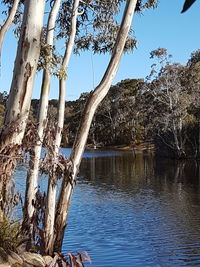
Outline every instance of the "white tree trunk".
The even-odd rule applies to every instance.
[[[7,105],[4,126],[1,133],[0,142],[0,154],[8,156],[1,165],[1,170],[5,170],[3,179],[5,184],[9,184],[13,172],[15,167],[16,161],[14,161],[20,150],[19,146],[21,145],[25,130],[30,107],[33,86],[40,50],[40,40],[43,23],[43,19],[45,3],[45,0],[34,0],[36,1],[25,0],[24,13],[21,31],[14,68],[12,81]],[[0,196],[1,197],[3,193],[1,191]],[[2,181],[1,176],[0,179]]]
[[[57,185],[55,181],[55,177],[49,177],[48,183],[47,198],[46,208],[45,212],[44,229],[44,254],[52,255],[53,253],[55,237],[54,232],[55,211],[56,207],[56,197]],[[61,135],[64,122],[65,100],[65,80],[60,80],[60,83],[62,83],[58,86],[60,87],[59,100],[58,121],[56,137],[57,137],[55,141],[54,159],[57,160],[58,158],[59,149],[61,141]],[[53,173],[55,173],[55,169]]]
[[[13,5],[7,18],[5,22],[1,28],[0,31],[0,56],[1,58],[1,53],[2,49],[3,41],[6,33],[11,26],[15,15],[18,7],[19,3],[20,0],[15,0],[13,3]]]
[[[44,135],[44,131],[47,121],[48,100],[49,96],[50,86],[51,74],[51,70],[48,64],[43,72],[42,86],[41,89],[40,102],[38,114],[38,125],[37,132],[39,139],[34,148],[33,154],[31,155],[30,162],[29,171],[27,175],[26,199],[24,213],[24,219],[28,221],[33,216],[34,208],[32,204],[35,198],[36,193],[38,188],[38,177],[40,158],[42,146]],[[48,20],[47,29],[46,43],[50,49],[53,47],[54,39],[54,31],[56,19],[60,6],[61,0],[55,0],[52,8],[50,12]],[[49,52],[49,61],[52,57],[52,49]]]
[[[40,0],[30,1],[26,0],[24,8],[24,14],[21,32],[17,52],[14,68],[12,82],[10,91],[6,110],[5,123],[6,126],[2,136],[3,140],[5,144],[21,144],[25,129],[30,107],[32,92],[36,69],[40,51],[40,42],[41,32],[43,24],[43,18],[44,12],[45,0]],[[7,131],[11,122],[15,124],[14,131],[10,132],[8,137],[7,135]]]
[[[56,194],[57,186],[55,182],[51,176],[48,183],[47,202],[47,206],[46,208],[44,230],[45,228],[45,239],[44,237],[45,245],[45,254],[53,254],[54,242],[55,238],[54,231],[55,211],[56,207]],[[55,162],[58,158],[58,155],[62,137],[62,132],[64,123],[65,101],[66,87],[66,83],[65,78],[61,77],[59,81],[59,101],[58,105],[57,124],[56,134],[55,141],[55,149],[54,154]],[[71,29],[69,39],[66,45],[66,48],[61,68],[62,71],[67,71],[67,70],[72,52],[76,33],[76,29],[78,12],[79,0],[74,0],[71,18]]]
[[[66,176],[63,181],[56,212],[56,219],[55,224],[56,236],[54,250],[60,252],[62,244],[68,211],[69,206],[73,188],[74,181],[76,177],[84,150],[88,135],[91,123],[95,112],[97,108],[101,102],[108,92],[110,88],[114,78],[117,72],[120,61],[124,48],[127,37],[131,26],[132,18],[134,13],[137,0],[128,0],[125,9],[124,14],[118,34],[113,53],[108,66],[102,79],[100,83],[92,93],[89,98],[85,107],[83,114],[73,147],[70,158],[73,165],[73,169],[72,180],[73,181],[69,182],[70,178]]]

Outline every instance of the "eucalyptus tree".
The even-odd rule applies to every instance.
[[[47,123],[47,115],[49,94],[53,60],[54,33],[55,26],[56,22],[56,18],[61,4],[61,0],[55,0],[52,5],[49,15],[46,29],[44,29],[45,41],[42,46],[42,51],[45,55],[43,66],[44,67],[43,74],[40,99],[38,114],[37,123],[37,137],[38,135],[35,146],[33,143],[33,148],[30,154],[30,161],[29,168],[27,176],[27,181],[25,202],[24,211],[24,223],[29,225],[34,212],[34,207],[35,195],[38,189],[38,184],[37,180],[38,176],[40,160],[40,156],[43,142],[44,134],[44,130]]]
[[[122,91],[122,95],[118,102],[119,102],[118,107],[116,110],[116,115],[118,118],[118,122],[116,134],[116,142],[120,144],[131,144],[135,143],[140,140],[142,141],[142,136],[140,132],[140,127],[138,119],[138,111],[136,97],[139,93],[140,92],[139,85],[141,82],[141,80],[135,80],[137,79],[129,80],[128,79],[121,82],[121,86],[120,90]]]
[[[98,2],[94,1],[87,2],[75,0],[76,1],[67,1],[63,3],[58,22],[61,29],[59,36],[63,36],[67,37],[66,47],[65,52],[61,66],[58,72],[59,82],[59,105],[57,115],[57,124],[55,137],[53,154],[51,155],[53,162],[52,169],[49,176],[49,181],[48,185],[46,209],[44,226],[45,230],[45,253],[53,253],[54,239],[53,241],[56,200],[56,187],[55,178],[57,170],[56,165],[59,164],[59,154],[58,154],[61,141],[65,110],[66,72],[68,68],[70,58],[73,50],[74,44],[76,44],[75,50],[77,51],[81,49],[75,40],[82,38],[81,43],[86,45],[83,49],[89,49],[87,42],[87,32],[90,32],[86,23],[90,22],[93,29],[95,29],[97,20],[101,27],[97,32],[103,36],[107,34],[103,32],[107,26],[113,24],[113,16],[116,12],[118,3],[112,2],[108,5],[107,1]],[[94,40],[94,36],[90,34],[90,43]],[[109,23],[105,23],[106,13]],[[108,6],[116,8],[113,10],[108,9]],[[101,40],[101,46],[106,42]],[[116,34],[117,28],[112,31]],[[105,21],[101,21],[103,17]],[[86,26],[87,30],[84,29]]]
[[[90,131],[89,139],[92,140],[92,134],[97,142],[105,145],[111,145],[130,144],[134,138],[133,134],[135,127],[136,116],[135,107],[135,97],[138,93],[138,85],[140,82],[140,80],[132,79],[123,80],[110,88],[109,92],[100,105],[95,115],[95,122],[93,121]]]
[[[74,0],[73,5],[71,12],[71,17],[70,22],[71,20],[69,36],[66,45],[65,53],[63,58],[59,73],[59,97],[57,117],[57,123],[54,144],[54,149],[52,154],[47,156],[51,156],[53,162],[52,171],[49,177],[48,183],[47,198],[46,209],[44,217],[44,254],[52,254],[54,247],[54,227],[56,203],[56,192],[57,186],[55,181],[57,161],[59,158],[58,154],[61,142],[63,125],[64,124],[65,104],[65,98],[66,82],[65,84],[66,77],[65,72],[68,67],[70,59],[73,49],[77,26],[77,18],[80,14],[78,9],[80,1],[78,0]]]
[[[74,44],[77,28],[82,32],[83,29],[80,30],[80,22],[78,25],[77,16],[89,11],[85,10],[79,11],[79,1],[65,1],[60,12],[62,14],[63,9],[66,19],[61,23],[67,31],[67,40],[66,49],[62,64],[58,72],[60,88],[59,106],[58,117],[58,122],[56,136],[54,141],[53,148],[51,155],[46,155],[51,158],[51,163],[52,169],[50,168],[49,182],[46,207],[44,227],[44,247],[45,253],[52,251],[53,224],[55,215],[55,197],[56,193],[55,178],[57,170],[56,168],[58,156],[58,151],[60,144],[64,118],[65,96],[65,69],[67,69]],[[39,119],[38,133],[39,139],[33,151],[30,163],[30,170],[28,175],[26,201],[24,216],[24,224],[31,220],[34,210],[34,204],[35,194],[37,190],[37,179],[39,164],[39,159],[42,143],[46,115],[48,94],[50,85],[50,71],[46,71],[51,63],[48,63],[44,73],[40,105]],[[105,11],[106,0],[104,3],[98,1],[96,4],[95,10],[102,10],[102,5]],[[51,22],[49,19],[50,29],[55,29],[51,18]],[[47,41],[46,46],[52,46],[52,42],[48,44],[48,31],[47,34]],[[81,9],[83,9],[83,4],[88,6],[88,3],[83,2]],[[50,62],[51,61],[52,53],[48,56]],[[53,30],[51,30],[51,41],[53,37]],[[68,10],[64,10],[64,6],[68,6]],[[50,19],[52,16],[52,11],[50,14]],[[114,4],[110,3],[110,7]],[[113,14],[109,10],[109,14]],[[85,18],[81,20],[85,22]],[[56,3],[54,0],[54,7]],[[89,9],[91,9],[91,5]],[[55,15],[54,20],[55,22]]]
[[[27,1],[24,2],[24,9],[23,22],[22,22],[20,38],[18,44],[16,59],[15,61],[13,75],[10,91],[7,103],[4,126],[1,132],[0,140],[1,168],[1,182],[3,182],[1,189],[1,207],[3,210],[6,202],[7,186],[12,175],[12,172],[16,163],[16,158],[19,156],[20,148],[24,134],[28,116],[30,107],[32,91],[36,69],[40,51],[40,39],[42,30],[45,2],[45,0]]]
[[[13,22],[20,0],[14,0],[14,1],[9,9],[9,13],[5,21],[1,27],[0,32],[0,56],[1,58],[2,47],[4,38],[6,33],[11,26]],[[6,2],[8,1],[3,1]]]
[[[83,29],[90,19],[95,26],[95,19],[100,23],[102,28],[98,30],[98,34],[106,27],[101,24],[105,24],[105,20],[109,16],[103,15],[105,16],[100,15],[106,10],[110,11],[105,14],[109,14],[111,19],[114,12],[108,9],[109,6],[117,8],[118,2],[114,3],[110,2],[108,6],[107,1],[94,1],[94,7],[91,7],[91,3],[82,1],[81,14],[79,11],[79,1],[65,1],[62,6],[60,13],[64,10],[65,20],[62,19],[62,23],[59,27],[61,28],[59,36],[62,32],[62,25],[67,31],[67,42],[66,49],[62,64],[57,74],[59,77],[60,91],[60,95],[57,130],[51,155],[46,155],[52,159],[50,159],[52,168],[50,168],[49,183],[47,194],[46,212],[45,212],[43,244],[45,253],[52,253],[53,231],[53,225],[55,214],[55,196],[56,194],[55,177],[58,171],[56,167],[59,158],[58,151],[60,144],[64,118],[65,96],[65,69],[67,69],[75,40],[77,29],[78,29],[84,37]],[[31,225],[27,222],[30,222],[34,212],[35,195],[37,190],[37,179],[39,167],[39,160],[43,138],[49,91],[51,74],[49,69],[50,69],[52,55],[53,31],[55,24],[55,15],[58,10],[59,1],[54,1],[53,9],[50,14],[47,30],[47,34],[45,46],[49,49],[49,53],[43,77],[42,91],[39,110],[38,127],[37,131],[39,139],[36,144],[36,145],[31,153],[30,168],[27,179],[26,201],[24,211],[24,225]],[[89,5],[89,10],[94,9],[96,18],[88,18],[88,7]],[[77,16],[83,14],[87,14],[81,18],[82,24],[78,23]],[[113,33],[114,33],[119,29],[115,26]],[[63,7],[67,6],[67,12]],[[109,26],[111,25],[110,18],[109,20]],[[82,46],[75,49],[82,49]],[[83,41],[87,44],[87,39]],[[100,10],[99,14],[95,13]],[[108,30],[105,34],[104,35],[108,34]],[[56,6],[56,13],[54,7]],[[82,29],[79,28],[81,24]],[[101,20],[97,17],[101,17]],[[85,6],[85,11],[83,8]],[[102,22],[103,17],[104,21]],[[94,38],[92,38],[93,42]],[[101,40],[102,44],[103,40]]]
[[[54,228],[56,232],[55,239],[49,238],[53,230],[53,224],[49,222],[48,211],[45,217],[45,232],[44,237],[47,241],[44,249],[45,253],[51,253],[53,245],[56,250],[60,250],[71,196],[74,183],[78,170],[94,113],[100,103],[107,93],[117,71],[121,56],[123,51],[134,47],[135,41],[130,34],[131,20],[135,10],[140,11],[144,8],[155,6],[157,1],[135,1],[131,0],[127,1],[123,19],[121,25],[117,22],[118,18],[112,18],[112,14],[116,14],[120,11],[119,6],[123,1],[118,0],[114,1],[86,1],[82,1],[76,11],[72,13],[72,6],[75,1],[65,1],[68,11],[64,16],[65,20],[63,24],[62,15],[57,25],[62,21],[64,28],[68,29],[65,33],[59,25],[61,30],[59,34],[62,38],[66,33],[67,41],[67,53],[71,54],[73,44],[69,46],[70,38],[74,39],[75,46],[74,51],[78,53],[79,51],[91,48],[95,52],[112,52],[112,56],[110,62],[103,78],[99,85],[89,97],[83,113],[83,117],[81,121],[70,159],[56,162],[57,166],[52,165],[54,173],[59,176],[57,165],[62,169],[64,177],[57,206],[57,216],[52,215],[50,222],[55,217],[55,224]],[[26,0],[24,8],[24,16],[21,33],[15,65],[13,79],[9,96],[5,120],[5,127],[2,131],[1,136],[1,153],[8,155],[12,151],[11,156],[18,156],[25,128],[30,107],[30,103],[34,78],[38,60],[40,48],[40,38],[42,29],[45,1],[43,0],[33,2]],[[81,15],[75,20],[76,36],[73,34],[72,23],[73,16],[79,14],[81,10]],[[59,76],[63,84],[65,74],[62,67]],[[92,20],[92,30],[88,30],[84,31],[86,23],[90,26]],[[62,121],[63,107],[58,118]],[[60,134],[62,126],[61,123],[58,129]],[[59,145],[57,145],[53,154],[58,150]],[[13,162],[11,161],[10,169],[13,169]],[[47,109],[44,103],[41,108]],[[31,196],[29,200],[33,200],[35,196]],[[49,91],[49,85],[44,89]],[[67,68],[68,62],[63,67]],[[42,129],[40,137],[43,136]],[[44,117],[40,120],[44,122]],[[88,10],[92,11],[89,14]],[[64,9],[59,13],[61,14]],[[31,186],[30,188],[35,189]]]
[[[163,143],[169,147],[175,154],[178,158],[186,157],[186,153],[185,146],[187,139],[187,135],[185,131],[186,120],[188,115],[188,109],[191,103],[191,93],[187,89],[186,85],[186,81],[187,67],[183,66],[178,63],[171,63],[168,56],[166,49],[160,48],[151,52],[151,57],[154,58],[155,57],[159,59],[160,63],[157,70],[157,65],[153,63],[151,73],[147,80],[146,87],[146,97],[149,93],[153,109],[151,107],[147,113],[151,119],[154,125],[155,129],[157,129],[156,134],[162,139]]]
[[[57,124],[55,138],[53,146],[54,147],[52,155],[48,155],[53,163],[50,171],[47,194],[46,212],[45,213],[44,233],[45,253],[48,253],[52,254],[54,242],[54,226],[56,202],[56,187],[55,177],[57,177],[57,167],[60,158],[58,153],[61,141],[65,110],[65,96],[66,84],[65,80],[70,58],[75,44],[75,51],[82,49],[83,44],[85,45],[84,49],[89,49],[88,44],[88,32],[90,32],[90,43],[94,42],[95,39],[94,30],[92,35],[87,25],[89,21],[92,28],[97,30],[96,21],[99,23],[98,30],[98,43],[102,45],[107,43],[104,39],[99,40],[99,35],[103,36],[107,39],[107,33],[108,35],[107,27],[113,25],[115,26],[111,34],[116,34],[118,28],[114,25],[114,21],[113,17],[119,9],[118,5],[121,1],[117,2],[97,1],[80,1],[76,0],[74,1],[67,1],[63,3],[58,22],[61,29],[59,36],[64,36],[67,38],[65,54],[60,68],[58,72],[59,82],[59,104],[57,116]],[[96,47],[96,51],[100,52],[100,48]],[[107,16],[108,22],[104,23]],[[107,8],[111,6],[111,10]],[[80,39],[82,44],[80,47]]]
[[[192,121],[195,128],[195,135],[194,133],[188,134],[188,138],[193,148],[193,154],[196,158],[200,158],[200,51],[199,49],[193,52],[192,52],[191,56],[188,61],[186,67],[187,65],[188,70],[187,71],[187,82],[185,85],[192,98],[191,105],[189,109],[188,108],[189,114],[193,116],[193,120]]]
[[[16,144],[21,144],[21,143],[25,129],[27,119],[30,106],[33,84],[39,56],[40,50],[40,40],[43,23],[43,19],[45,2],[44,0],[40,1],[33,2],[31,1],[25,1],[24,8],[24,13],[20,36],[14,68],[12,81],[9,95],[7,105],[5,120],[5,125],[4,129],[1,133],[1,150],[5,145]],[[9,126],[12,122],[17,127],[13,130],[11,126]]]
[[[67,216],[74,184],[76,178],[83,153],[94,114],[99,105],[104,98],[108,92],[118,69],[118,68],[122,54],[125,48],[125,46],[131,25],[133,15],[136,9],[142,8],[141,1],[136,1],[131,0],[127,1],[122,21],[118,32],[117,37],[112,50],[112,55],[110,61],[102,79],[100,83],[90,95],[83,111],[82,117],[76,136],[75,140],[70,157],[70,163],[67,167],[63,180],[56,210],[55,227],[56,234],[54,246],[54,250],[60,250],[61,248]],[[145,3],[145,7],[151,7],[156,5],[156,1],[148,1]]]

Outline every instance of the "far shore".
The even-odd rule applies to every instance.
[[[102,146],[98,145],[96,146],[92,144],[87,145],[86,148],[87,149],[101,149],[99,150],[106,149],[114,149],[128,151],[132,151],[149,152],[154,152],[155,147],[154,146],[152,143],[144,143],[146,142],[135,145],[120,145],[106,146]]]

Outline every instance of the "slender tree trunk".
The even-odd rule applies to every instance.
[[[44,240],[43,244],[44,248],[44,254],[52,255],[53,253],[55,237],[54,232],[55,211],[56,207],[56,198],[57,184],[55,180],[56,173],[56,170],[53,171],[53,176],[50,176],[48,181],[47,200],[46,208],[45,212],[44,229]],[[61,135],[64,122],[64,118],[65,102],[65,80],[60,80],[60,84],[59,103],[60,103],[58,113],[58,121],[56,138],[55,143],[54,153],[53,157],[57,162],[58,158],[59,149],[61,141]]]
[[[21,31],[14,68],[12,81],[8,100],[7,104],[4,124],[4,128],[2,130],[0,138],[0,154],[6,156],[1,158],[1,170],[3,170],[2,174],[0,178],[0,183],[2,180],[4,184],[9,183],[16,164],[16,160],[14,161],[18,155],[24,134],[28,116],[30,107],[33,86],[40,50],[40,40],[43,23],[43,19],[45,3],[45,0],[34,0],[36,1],[25,0],[24,13]],[[1,195],[4,194],[2,189]]]
[[[4,38],[6,33],[11,26],[15,15],[18,7],[19,3],[20,0],[15,0],[13,3],[13,5],[7,18],[5,22],[1,28],[0,31],[0,56],[1,58],[2,47]]]
[[[42,146],[44,135],[44,130],[46,125],[47,119],[48,102],[50,86],[51,74],[51,67],[49,62],[46,67],[46,68],[43,72],[42,86],[41,89],[40,102],[38,116],[38,127],[37,131],[39,139],[36,144],[34,148],[30,158],[29,171],[27,175],[27,181],[26,192],[24,212],[24,222],[27,223],[32,217],[34,212],[34,208],[33,204],[38,187],[38,177],[40,158]],[[61,0],[55,0],[48,19],[47,30],[46,43],[50,49],[48,59],[48,61],[51,61],[52,55],[52,50],[54,39],[54,31],[56,19],[60,6]]]
[[[57,186],[55,182],[55,177],[49,177],[47,197],[47,205],[45,214],[44,233],[44,239],[45,245],[44,254],[53,254],[54,244],[55,239],[54,230],[55,213],[56,205],[56,194]],[[59,160],[58,159],[58,155],[61,142],[63,126],[64,124],[65,100],[66,82],[64,77],[59,78],[59,104],[57,118],[57,126],[54,147],[55,145],[54,156],[55,161]],[[79,14],[78,12],[79,0],[74,0],[71,19],[71,30],[68,42],[66,45],[65,55],[64,55],[62,64],[61,69],[63,73],[68,67],[73,48],[76,33],[77,17]]]
[[[120,29],[118,34],[113,53],[106,71],[100,83],[92,93],[87,101],[76,137],[71,154],[70,158],[72,162],[73,166],[73,170],[72,177],[66,175],[63,181],[61,190],[56,211],[56,217],[55,224],[56,236],[54,248],[55,251],[59,251],[61,250],[64,233],[70,201],[73,189],[73,185],[76,178],[79,167],[84,150],[88,135],[91,123],[95,112],[97,108],[101,102],[108,92],[110,87],[117,72],[120,61],[131,24],[137,0],[128,0],[126,4],[125,10]]]
[[[180,152],[180,147],[178,138],[177,127],[173,119],[173,133],[175,145],[177,155],[179,158],[181,153]]]

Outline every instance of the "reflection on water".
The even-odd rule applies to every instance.
[[[200,199],[199,184],[200,178],[198,166],[194,162],[184,163],[162,160],[156,160],[152,157],[139,154],[135,158],[131,152],[116,153],[107,155],[95,152],[94,157],[90,156],[84,158],[81,168],[80,175],[73,197],[63,249],[65,251],[80,251],[87,250],[92,259],[92,266],[182,266],[200,266]]]
[[[200,167],[196,162],[180,162],[157,159],[151,156],[137,154],[135,158],[132,152],[106,151],[88,151],[84,155],[79,177],[73,196],[63,247],[63,253],[88,251],[92,261],[91,266],[97,267],[134,266],[200,266]],[[21,165],[16,172],[16,187],[22,192],[24,191],[26,166]],[[47,185],[46,178],[42,177],[40,181],[40,188],[45,189]],[[69,155],[69,149],[63,149],[62,152]]]

